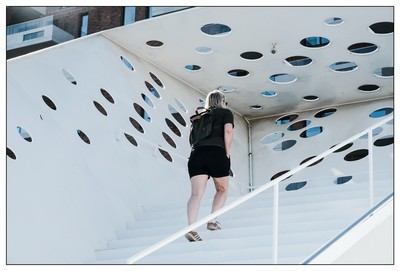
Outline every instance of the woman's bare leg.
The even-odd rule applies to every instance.
[[[205,190],[208,179],[208,175],[196,175],[191,178],[191,196],[188,201],[187,206],[187,211],[188,223],[189,225],[194,223],[197,219],[199,211],[201,199]]]
[[[225,177],[217,178],[213,178],[216,191],[212,205],[212,213],[222,208],[224,205],[227,198],[228,193],[229,179],[229,175]]]

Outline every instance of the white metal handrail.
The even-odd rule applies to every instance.
[[[256,189],[250,193],[245,195],[213,213],[182,229],[149,247],[128,258],[126,263],[132,264],[183,236],[188,232],[193,230],[203,225],[209,221],[223,214],[274,186],[273,195],[273,262],[277,264],[278,238],[278,223],[279,183],[288,177],[302,170],[310,165],[327,156],[351,142],[368,133],[369,147],[370,149],[372,145],[372,131],[376,128],[381,126],[393,119],[393,113],[391,115],[385,118],[364,130],[356,134],[333,147],[291,170],[268,183]],[[371,170],[370,172],[370,185],[373,180],[373,176],[371,176]],[[371,157],[372,155],[372,150],[368,150]],[[369,164],[371,165],[372,159],[370,158]],[[372,191],[369,196],[373,195]],[[369,189],[372,189],[371,184]]]

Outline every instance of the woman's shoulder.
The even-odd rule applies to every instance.
[[[232,114],[232,111],[226,108],[216,108],[212,110],[215,110],[215,112],[228,113]]]
[[[233,114],[232,111],[226,108],[215,108],[214,110],[214,114],[225,118],[226,117],[228,117],[233,118]]]

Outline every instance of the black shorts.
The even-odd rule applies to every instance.
[[[197,148],[191,152],[188,163],[188,169],[190,178],[197,175],[207,175],[213,177],[224,177],[229,176],[230,164],[230,159],[226,155],[225,149],[220,147],[212,146],[203,146]]]

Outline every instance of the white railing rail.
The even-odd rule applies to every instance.
[[[274,186],[273,195],[273,263],[277,263],[278,255],[278,216],[279,194],[279,183],[288,177],[302,170],[310,165],[327,156],[351,142],[368,133],[369,163],[369,167],[370,197],[372,197],[369,203],[373,205],[373,172],[371,169],[373,160],[372,157],[372,149],[373,145],[372,130],[385,124],[393,119],[393,113],[391,115],[372,125],[366,129],[356,134],[322,153],[273,180],[236,200],[211,214],[202,218],[196,222],[180,230],[151,246],[128,258],[126,263],[132,264],[183,236],[188,232],[193,230],[203,225],[209,221],[223,214]]]

